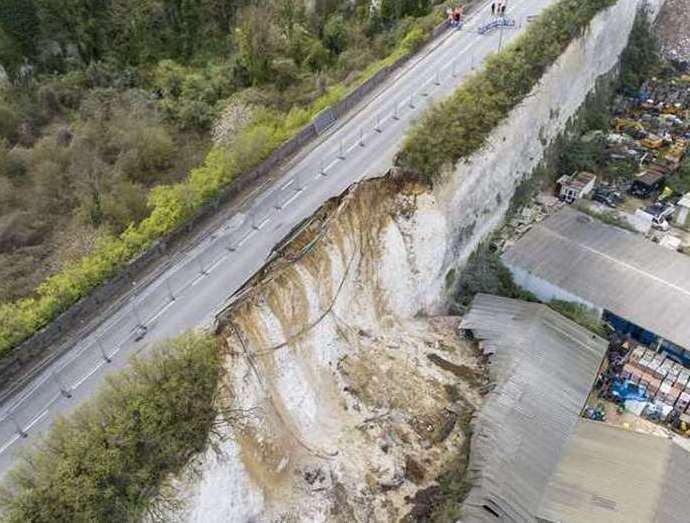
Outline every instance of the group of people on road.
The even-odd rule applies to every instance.
[[[505,14],[507,6],[507,0],[499,0],[498,2],[494,1],[491,5],[491,12],[492,16],[499,16],[503,17]]]
[[[461,4],[454,8],[449,8],[447,11],[449,22],[452,27],[461,27],[463,20],[464,8]]]
[[[447,13],[449,22],[452,27],[461,27],[463,22],[464,14],[464,8],[461,4],[454,8],[448,8]],[[491,13],[492,17],[505,17],[507,6],[507,0],[494,0],[491,4]]]

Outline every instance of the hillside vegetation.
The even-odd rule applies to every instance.
[[[110,378],[101,393],[67,417],[57,421],[41,445],[25,454],[19,466],[10,473],[0,492],[0,522],[120,522],[141,520],[144,515],[154,516],[166,508],[152,503],[156,496],[174,503],[174,493],[165,494],[170,476],[181,470],[191,457],[205,449],[209,435],[218,417],[215,400],[220,372],[220,357],[214,337],[187,334],[163,344],[146,360],[135,360],[127,370]]]
[[[409,134],[396,163],[404,169],[430,182],[446,168],[452,168],[458,160],[469,156],[481,147],[493,129],[518,105],[537,83],[547,69],[561,54],[574,38],[580,35],[595,15],[601,10],[614,4],[616,0],[561,0],[544,11],[524,33],[501,52],[493,55],[487,60],[485,69],[466,80],[452,96],[432,108]]]
[[[444,13],[431,11],[430,0],[384,0],[373,9],[368,1],[240,0],[6,0],[0,4],[0,161],[0,354],[7,352],[115,272],[163,234],[178,226],[240,173],[256,165],[326,106],[340,99],[349,88],[390,61],[418,48]]]

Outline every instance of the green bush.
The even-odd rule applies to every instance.
[[[422,29],[418,27],[408,32],[404,38],[401,43],[402,48],[409,52],[413,52],[417,50],[426,42],[427,38]]]
[[[620,80],[623,91],[632,95],[636,95],[645,78],[649,77],[656,67],[660,64],[659,47],[650,22],[647,16],[637,16],[634,23],[630,36],[629,44],[621,55],[620,66]]]
[[[532,89],[547,69],[560,55],[571,41],[580,34],[598,12],[613,4],[616,0],[561,0],[556,4],[546,9],[542,15],[530,25],[526,32],[500,53],[493,55],[488,59],[484,70],[468,78],[451,97],[430,109],[415,128],[409,134],[396,162],[400,167],[429,181],[439,174],[444,166],[452,166],[461,158],[469,156],[481,147],[491,132]]]
[[[19,124],[19,117],[6,102],[0,99],[0,139],[5,139],[11,142],[15,141],[17,129]]]
[[[589,308],[582,304],[560,300],[553,300],[547,305],[560,314],[573,321],[581,326],[598,335],[605,338],[607,337],[607,332],[604,324],[595,310]]]
[[[38,448],[27,453],[16,469],[10,472],[0,492],[0,506],[3,510],[2,520],[8,522],[39,522],[136,521],[152,510],[154,501],[168,483],[171,475],[180,471],[192,456],[205,449],[212,426],[218,415],[214,399],[217,390],[220,362],[215,340],[210,336],[187,334],[159,346],[148,360],[135,360],[129,368],[109,379],[96,398],[89,401],[68,417],[59,419]]]
[[[454,284],[452,292],[452,297],[456,304],[467,307],[477,293],[489,294],[528,301],[537,301],[536,297],[531,293],[522,289],[514,282],[511,272],[503,263],[498,252],[494,251],[488,243],[483,243],[474,251]]]
[[[667,184],[673,191],[680,195],[690,192],[690,155],[686,155],[686,156],[681,163],[678,171],[675,176],[669,177]]]

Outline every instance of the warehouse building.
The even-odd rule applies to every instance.
[[[462,507],[462,523],[621,523],[626,522],[681,523],[689,520],[690,498],[685,492],[690,481],[690,453],[669,439],[649,434],[642,434],[584,419],[580,415],[606,354],[607,342],[551,310],[545,305],[486,295],[477,295],[462,322],[466,334],[476,340],[487,358],[493,388],[474,417],[467,480],[471,487]]]
[[[566,446],[556,469],[546,488],[537,519],[541,523],[594,523],[598,522],[615,523],[643,522],[658,523],[686,523],[690,516],[690,504],[687,493],[687,486],[690,481],[690,453],[670,439],[656,435],[639,433],[599,422],[581,419],[577,424],[573,435]]]
[[[532,292],[545,302],[555,299],[579,302],[597,311],[619,331],[630,335],[642,342],[665,351],[683,363],[690,364],[690,288],[690,257],[664,248],[628,231],[606,224],[571,208],[564,208],[557,213],[536,225],[505,252],[502,258],[518,285]]]
[[[473,420],[473,435],[470,447],[469,481],[472,486],[463,508],[463,523],[501,521],[517,522],[534,521],[544,490],[557,465],[564,447],[573,432],[584,405],[596,379],[607,349],[607,342],[543,305],[487,295],[477,295],[460,325],[479,341],[482,352],[488,357],[491,381],[496,385]]]

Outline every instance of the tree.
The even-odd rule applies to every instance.
[[[677,172],[668,178],[667,185],[675,192],[682,195],[690,192],[690,155],[686,155],[685,159],[682,162]]]
[[[37,53],[37,44],[40,38],[40,30],[36,7],[33,0],[3,0],[0,4],[0,30],[6,38],[0,38],[0,60],[5,66],[10,74],[14,75],[19,67],[25,59],[31,62],[35,60]]]
[[[39,17],[43,36],[47,39],[55,41],[60,47],[64,55],[72,45],[76,49],[80,59],[85,65],[103,59],[109,40],[108,36],[111,32],[111,20],[108,15],[109,0],[34,0],[39,9]]]
[[[331,15],[328,19],[324,27],[323,41],[326,48],[327,48],[335,54],[339,54],[347,47],[347,31],[345,21],[342,15]]]
[[[20,122],[20,118],[10,106],[1,99],[0,100],[0,140],[5,139],[10,142],[14,142],[16,138],[17,128]]]
[[[380,15],[384,22],[389,24],[399,19],[409,16],[422,16],[428,13],[430,9],[430,0],[382,0],[380,6]]]
[[[270,13],[264,8],[256,6],[250,6],[242,10],[238,18],[238,24],[235,30],[235,43],[238,49],[239,61],[247,70],[253,84],[263,83],[269,80],[271,60],[275,50],[275,29],[271,22]]]
[[[623,52],[620,59],[621,67],[620,75],[622,88],[629,93],[636,93],[640,87],[644,79],[650,76],[650,72],[659,62],[658,45],[648,17],[641,13],[636,18],[629,39],[629,43]]]

